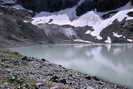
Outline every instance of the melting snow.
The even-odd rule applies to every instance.
[[[76,17],[75,14],[75,7],[66,9],[61,11],[58,13],[54,14],[54,15],[49,13],[45,13],[45,14],[46,15],[42,16],[43,15],[42,13],[39,15],[34,17],[32,23],[33,24],[35,25],[47,23],[51,24],[64,25],[71,25],[76,27],[93,26],[91,27],[95,30],[91,32],[90,31],[89,29],[85,34],[91,34],[91,35],[96,37],[97,39],[101,39],[103,38],[99,35],[102,30],[108,26],[112,24],[113,21],[117,19],[118,21],[122,21],[124,18],[129,19],[133,19],[133,17],[129,17],[127,14],[128,12],[133,11],[133,9],[127,9],[132,7],[131,6],[129,2],[128,4],[123,7],[117,9],[119,10],[123,10],[121,11],[120,11],[116,14],[113,16],[109,18],[104,20],[102,19],[101,18],[98,14],[98,13],[94,11],[90,11],[83,15],[72,21],[71,19]],[[119,35],[115,33],[114,32],[114,36],[119,37],[121,37],[121,35]],[[109,42],[111,41],[109,40],[108,40]],[[40,16],[42,17],[39,17]]]
[[[106,38],[108,39],[104,42],[108,43],[111,43],[111,38],[109,37]]]
[[[119,38],[123,36],[121,35],[120,35],[117,33],[113,32],[113,34],[114,36]]]
[[[88,41],[80,39],[74,39],[75,42],[79,42],[88,43],[93,43],[90,41]]]
[[[91,32],[93,31],[89,30],[84,33],[86,34],[91,34]]]
[[[76,33],[71,29],[73,28],[66,28],[61,31],[62,32],[69,38],[73,38],[71,37],[76,36]]]
[[[59,15],[53,15],[49,16],[37,17],[33,18],[32,24],[36,25],[41,24],[47,23],[51,24],[55,24],[62,25],[70,24],[70,20],[68,16],[66,14],[63,14]],[[49,22],[51,19],[52,21],[49,23]]]
[[[126,39],[130,42],[133,42],[133,40],[131,39]]]

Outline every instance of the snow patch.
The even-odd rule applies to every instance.
[[[32,24],[34,24],[34,25],[38,25],[38,24],[45,24],[45,23],[49,23],[49,24],[57,24],[57,25],[67,25],[67,24],[70,24],[70,20],[69,17],[66,14],[61,14],[61,15],[51,15],[51,16],[35,17],[35,18],[33,18]],[[51,22],[49,23],[50,20]],[[52,20],[52,21],[51,20]]]
[[[91,34],[91,32],[93,31],[89,30],[84,33],[86,34]]]
[[[83,15],[77,19],[72,22],[71,25],[76,26],[74,27],[78,27],[81,26],[79,27],[90,26],[94,26],[99,24],[102,20],[94,11],[89,11],[89,12]]]
[[[75,42],[79,42],[88,43],[93,43],[90,41],[88,41],[80,39],[74,39]]]
[[[106,38],[108,39],[104,42],[108,43],[111,43],[111,38],[109,37]]]
[[[131,19],[133,19],[133,17],[128,17],[127,14],[128,12],[133,11],[133,9],[129,9],[131,10],[124,10],[119,12],[115,15],[110,18],[107,19],[102,21],[98,24],[94,25],[93,27],[95,31],[92,32],[91,35],[96,36],[98,38],[101,31],[113,23],[113,21],[117,19],[117,20],[121,22],[124,18]]]
[[[12,8],[24,10],[25,8],[20,5],[13,5]]]
[[[72,28],[66,28],[60,31],[69,38],[72,38],[73,36],[77,36],[75,32],[74,32]]]
[[[133,40],[131,39],[127,39],[127,41],[132,42],[133,42]]]
[[[25,23],[29,23],[31,21],[26,20],[22,21]]]
[[[123,36],[121,35],[120,35],[117,33],[113,32],[113,34],[114,36],[119,38]]]

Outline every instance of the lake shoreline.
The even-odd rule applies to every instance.
[[[2,48],[8,48],[8,49],[12,48],[10,49],[15,48],[28,47],[32,46],[43,45],[54,46],[52,45],[61,46],[91,46],[89,45],[100,46],[98,45],[103,46],[111,46],[109,45],[115,46],[119,46],[123,45],[121,46],[126,45],[133,45],[132,43],[109,43],[111,44],[107,43],[74,43],[70,44],[66,43],[67,44],[62,43],[56,44],[58,43],[53,44],[45,43],[35,43],[21,44],[21,43],[17,45],[10,45]]]
[[[64,68],[60,65],[58,65],[51,63],[48,61],[44,59],[38,59],[31,57],[22,56],[22,55],[16,52],[10,52],[9,50],[3,51],[4,50],[0,51],[0,78],[2,78],[0,81],[0,88],[3,89],[11,89],[21,87],[21,89],[130,89],[125,86],[121,86],[121,85],[108,82],[98,78],[94,76],[90,76],[73,70]],[[50,87],[50,88],[47,87],[51,86]],[[27,86],[28,88],[25,87]]]

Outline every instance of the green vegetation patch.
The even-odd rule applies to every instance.
[[[23,56],[23,55],[17,52],[11,52],[10,50],[6,49],[0,48],[0,53],[1,53],[8,56]]]

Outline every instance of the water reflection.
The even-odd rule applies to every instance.
[[[32,56],[40,58],[45,58],[54,63],[63,65],[64,66],[68,68],[74,69],[78,71],[86,73],[100,77],[107,80],[127,85],[133,88],[133,84],[132,86],[133,80],[133,45],[91,45],[87,46],[79,45],[38,45],[36,46],[25,47],[17,48],[13,48],[12,50],[20,52],[25,55],[30,56]]]

